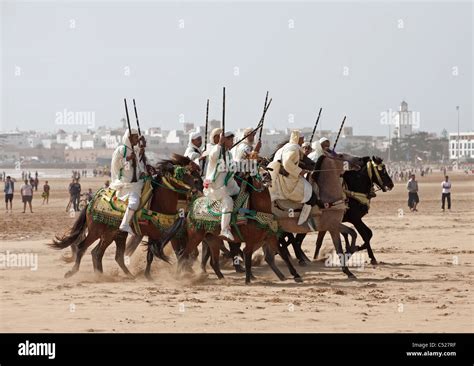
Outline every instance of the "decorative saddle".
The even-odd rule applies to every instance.
[[[120,200],[116,195],[116,190],[109,188],[103,188],[97,191],[93,199],[90,203],[87,209],[94,222],[102,223],[115,228],[119,227],[128,204],[128,200]],[[164,214],[149,210],[150,199],[153,191],[150,180],[147,180],[144,185],[139,206],[132,221],[132,226],[135,232],[141,235],[140,224],[146,224],[147,221],[150,222],[159,229],[167,229],[176,221],[178,214],[171,215]]]
[[[233,211],[231,215],[231,224],[235,229],[240,239],[243,241],[238,226],[247,224],[249,219],[256,221],[259,226],[267,228],[276,234],[278,230],[278,224],[274,218],[273,214],[264,213],[249,209],[249,193],[242,189],[234,199],[234,204]],[[193,226],[199,229],[204,228],[207,232],[211,232],[220,228],[221,220],[221,201],[217,200],[213,200],[204,196],[195,200],[192,205],[188,215],[189,223]]]

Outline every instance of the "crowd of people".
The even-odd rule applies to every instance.
[[[69,211],[70,207],[75,211],[80,211],[80,206],[81,196],[84,196],[84,203],[88,203],[93,199],[94,193],[91,188],[88,188],[87,192],[81,194],[80,176],[87,177],[87,170],[81,171],[75,170],[72,172],[73,176],[72,182],[69,185],[68,190],[70,198],[66,211]],[[39,179],[38,178],[38,172],[35,172],[34,178],[32,177],[30,172],[22,172],[21,180],[22,184],[19,188],[20,197],[23,204],[23,209],[22,213],[26,213],[27,206],[32,214],[33,212],[32,202],[33,200],[33,193],[38,190]],[[8,175],[8,177],[4,172],[0,174],[0,181],[4,181],[4,193],[5,197],[6,213],[13,213],[13,203],[15,191],[15,184],[17,180]],[[42,205],[48,205],[50,196],[51,188],[47,179],[43,186],[43,191],[41,195],[42,201]],[[109,185],[109,181],[108,180],[103,184],[106,189]]]

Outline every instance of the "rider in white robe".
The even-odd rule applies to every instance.
[[[142,188],[144,183],[143,178],[145,174],[144,165],[138,162],[137,155],[135,149],[138,142],[138,132],[133,128],[131,136],[128,129],[125,133],[122,139],[122,144],[117,147],[113,153],[111,167],[111,181],[110,188],[115,189],[117,197],[122,200],[128,200],[128,206],[119,228],[122,231],[134,234],[130,226],[130,222],[135,212],[139,205]],[[134,159],[137,162],[136,173],[137,182],[132,182],[134,173],[133,163]]]
[[[233,200],[231,196],[237,195],[240,189],[233,177],[234,173],[230,167],[233,161],[231,152],[227,150],[232,146],[234,133],[229,131],[221,135],[219,143],[211,148],[208,154],[208,161],[206,173],[204,195],[213,200],[219,200],[222,202],[221,209],[221,231],[220,235],[225,237],[231,241],[235,240],[230,229],[231,214],[233,209]],[[223,153],[225,149],[226,157],[224,164]]]

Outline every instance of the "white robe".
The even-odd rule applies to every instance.
[[[184,156],[188,157],[190,159],[194,162],[199,165],[199,158],[200,158],[202,154],[200,149],[196,146],[190,142],[184,154]]]
[[[113,153],[111,167],[111,181],[110,188],[115,189],[118,198],[125,201],[125,200],[129,199],[129,205],[132,209],[136,209],[139,202],[140,197],[144,182],[143,179],[139,178],[142,172],[145,172],[145,168],[142,162],[137,161],[137,165],[136,174],[137,182],[132,182],[133,176],[133,166],[131,160],[127,161],[126,158],[131,155],[132,149],[128,140],[128,134],[126,133],[127,137],[122,140],[123,144],[117,147]],[[135,152],[138,160],[138,153],[136,150]]]

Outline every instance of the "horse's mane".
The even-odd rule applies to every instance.
[[[163,173],[172,173],[175,165],[184,166],[185,166],[189,165],[191,161],[188,157],[181,155],[173,153],[170,159],[163,159],[159,161],[156,167],[157,170]]]

